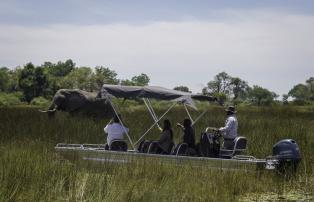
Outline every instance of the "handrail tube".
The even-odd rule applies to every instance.
[[[137,145],[146,135],[162,118],[178,103],[174,103],[160,118],[143,134],[139,139],[139,140],[135,142],[135,145]]]
[[[192,126],[194,123],[194,122],[191,115],[190,114],[187,108],[186,104],[183,104],[185,109],[187,113],[187,114],[192,122]]]

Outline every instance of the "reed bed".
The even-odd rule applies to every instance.
[[[302,156],[302,161],[296,175],[291,178],[285,178],[271,172],[260,173],[240,171],[214,170],[206,168],[196,168],[189,165],[179,166],[164,165],[159,162],[147,162],[143,165],[135,163],[125,165],[105,164],[100,168],[89,168],[81,167],[79,163],[71,163],[63,159],[54,152],[54,147],[58,142],[69,143],[106,143],[103,128],[109,119],[100,120],[83,117],[73,117],[66,113],[57,113],[54,118],[48,118],[46,114],[39,113],[36,108],[21,107],[17,108],[0,108],[0,201],[253,201],[276,200],[313,200],[314,186],[313,170],[314,166],[314,111],[310,109],[290,107],[257,108],[253,107],[238,109],[239,129],[239,134],[247,137],[249,141],[247,154],[262,158],[272,153],[272,145],[281,139],[288,138],[295,139],[301,148]],[[138,139],[144,130],[150,126],[152,120],[147,112],[142,107],[123,107],[123,119],[130,130],[134,140]],[[206,126],[220,126],[224,124],[224,112],[222,108],[212,106],[209,111],[195,126],[197,140]],[[185,112],[181,107],[177,107],[167,116],[174,125],[186,117]],[[156,129],[147,135],[147,139],[157,139],[159,134]],[[176,143],[180,141],[180,130],[174,127]],[[160,106],[156,111],[159,116],[166,110]],[[192,116],[196,117],[197,112],[193,111]]]

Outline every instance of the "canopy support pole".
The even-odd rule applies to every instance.
[[[147,101],[144,97],[143,100],[150,114],[154,121],[155,122],[157,122],[158,129],[159,128],[161,128],[160,125],[159,125],[157,119],[158,121],[158,119],[151,105],[151,104],[147,98]]]
[[[146,100],[151,109],[152,112],[155,118],[155,121],[160,122],[156,120],[158,120],[158,118],[155,112],[149,99],[147,97]],[[162,129],[158,123],[157,123],[158,129],[161,130],[162,130]]]
[[[163,117],[177,104],[176,102],[163,114],[160,118],[159,117],[157,121],[155,121],[155,123],[141,136],[138,141],[135,142],[135,145],[137,145],[147,134]]]
[[[189,117],[192,122],[192,126],[194,123],[194,122],[191,115],[190,114],[187,108],[186,104],[183,104],[186,111]]]
[[[196,124],[196,123],[208,110],[208,109],[204,111],[203,111],[195,120],[192,124],[192,126]]]
[[[119,116],[119,114],[115,108],[115,107],[111,101],[111,100],[107,95],[107,99],[109,102],[114,111],[115,114],[119,120],[119,121],[121,124],[124,130],[125,134],[126,134],[131,145],[133,149],[134,151],[135,149],[135,147],[130,137],[128,132],[125,127],[122,121]]]
[[[155,112],[149,99],[147,98],[146,97],[147,103],[148,103],[155,118],[156,121],[158,119]]]

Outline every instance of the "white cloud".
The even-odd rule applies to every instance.
[[[190,86],[194,91],[201,91],[201,85],[205,85],[217,73],[225,71],[232,75],[248,80],[251,85],[256,84],[261,85],[279,93],[285,93],[294,85],[314,75],[314,39],[314,16],[291,15],[286,13],[279,13],[263,11],[242,11],[241,12],[229,11],[229,17],[218,21],[157,22],[141,25],[114,24],[89,26],[69,25],[56,25],[44,27],[31,27],[0,25],[0,65],[12,66],[21,65],[31,61],[36,64],[40,64],[46,61],[54,62],[71,58],[79,65],[93,66],[100,65],[108,66],[116,70],[122,78],[129,77],[143,72],[148,74],[152,80],[152,84],[170,87],[181,84]]]

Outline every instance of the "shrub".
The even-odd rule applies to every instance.
[[[43,97],[36,97],[32,99],[30,103],[32,105],[40,106],[41,107],[45,107],[49,106],[50,103],[51,102]]]
[[[2,93],[1,91],[0,96],[0,106],[6,106],[15,105],[19,105],[24,104],[21,101],[22,93],[20,92],[12,93],[8,94],[10,93]]]

